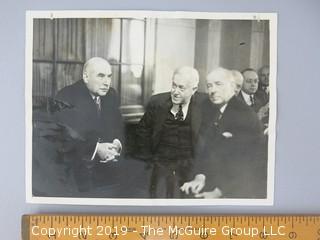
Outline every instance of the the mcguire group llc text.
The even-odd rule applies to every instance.
[[[32,226],[31,231],[32,235],[53,237],[57,238],[65,236],[71,236],[75,237],[80,236],[110,236],[114,237],[120,235],[124,236],[130,233],[138,233],[142,236],[199,236],[203,238],[220,235],[229,236],[246,236],[250,237],[263,236],[286,236],[285,226],[261,226],[260,228],[247,226],[248,227],[232,227],[227,225],[216,227],[208,227],[200,226],[202,227],[187,226],[181,227],[174,225],[166,227],[156,227],[149,225],[142,225],[139,229],[125,226],[94,226],[96,227],[79,225],[78,227],[49,227]]]

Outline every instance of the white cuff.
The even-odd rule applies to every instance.
[[[204,174],[198,174],[195,176],[195,180],[201,180],[205,181],[206,178]]]
[[[96,144],[96,146],[94,152],[90,160],[92,161],[94,159],[97,152],[98,147],[99,143],[98,141]]]
[[[217,198],[221,198],[223,195],[220,189],[216,187],[213,191],[213,193],[215,193],[217,197]]]
[[[120,154],[122,150],[122,145],[119,139],[114,139],[112,143],[116,146],[118,154],[119,153]]]

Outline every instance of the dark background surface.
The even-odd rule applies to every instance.
[[[103,1],[99,0],[85,1],[30,1],[4,0],[2,4],[0,19],[1,36],[0,55],[2,93],[0,99],[2,114],[0,126],[2,135],[2,140],[0,145],[2,160],[2,170],[0,176],[1,189],[0,196],[0,234],[3,239],[20,239],[20,221],[22,214],[41,213],[69,213],[78,212],[108,214],[122,213],[127,214],[160,214],[171,213],[180,214],[184,213],[197,214],[320,214],[319,162],[320,148],[319,136],[320,132],[320,109],[318,105],[320,54],[320,13],[320,2],[316,0],[274,0],[264,1],[240,0],[236,1],[224,0],[215,1],[211,0],[173,0],[117,1]],[[124,207],[47,205],[25,204],[25,112],[24,88],[25,76],[25,10],[112,10],[160,10],[183,11],[239,12],[278,12],[278,74],[277,78],[278,106],[274,206],[262,207],[219,206],[186,208],[182,207]]]

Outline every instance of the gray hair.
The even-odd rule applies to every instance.
[[[259,76],[261,75],[263,70],[268,69],[266,70],[270,71],[270,69],[269,65],[264,65],[264,66],[260,68],[258,72]]]
[[[244,75],[244,73],[248,72],[251,71],[249,72],[253,72],[257,73],[257,71],[255,69],[251,68],[247,68],[241,71],[242,75]]]
[[[241,85],[243,84],[243,80],[244,80],[243,76],[240,71],[236,70],[231,70],[235,83]]]
[[[187,66],[183,66],[176,69],[173,74],[173,77],[178,74],[181,74],[190,76],[190,78],[189,82],[192,86],[193,87],[197,87],[199,83],[199,75],[198,71],[194,68]]]

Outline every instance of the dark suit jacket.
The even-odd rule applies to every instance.
[[[64,88],[58,92],[56,99],[70,104],[72,108],[59,111],[55,114],[56,121],[72,128],[75,132],[81,136],[81,140],[73,141],[65,152],[65,159],[70,165],[74,173],[74,176],[80,191],[86,191],[97,184],[105,185],[114,180],[113,166],[116,164],[105,164],[99,163],[99,159],[91,160],[97,142],[112,142],[114,138],[122,139],[122,120],[119,108],[119,102],[118,97],[114,89],[110,88],[106,96],[101,97],[101,116],[98,117],[96,106],[84,82],[81,80],[73,84]]]
[[[207,191],[212,190],[217,186],[222,192],[225,198],[256,198],[265,197],[266,191],[266,170],[267,172],[266,158],[263,154],[261,143],[262,137],[262,127],[255,112],[248,106],[236,97],[233,97],[229,102],[219,121],[217,117],[220,113],[219,109],[210,102],[210,100],[204,103],[203,112],[203,123],[201,128],[200,147],[201,150],[199,156],[201,164],[198,173],[204,173],[207,177],[206,183]]]
[[[256,96],[258,95],[254,94],[254,104],[253,106],[249,106],[254,109],[255,112],[258,112],[260,108],[264,105],[260,98]],[[246,103],[244,98],[241,92],[238,95],[238,97],[241,101],[247,105],[247,103]]]
[[[267,104],[269,101],[269,94],[268,94],[263,90],[260,88],[259,88],[256,93],[255,96],[256,94],[257,99],[259,99],[259,100],[262,104],[263,105]]]
[[[168,91],[167,93],[163,93],[152,96],[146,108],[146,112],[140,121],[137,130],[137,157],[144,160],[152,160],[153,155],[157,149],[160,140],[161,132],[162,128],[167,117],[168,113],[172,107],[171,95]],[[196,93],[192,96],[189,108],[191,108],[191,120],[192,142],[194,149],[197,145],[198,137],[199,130],[201,125],[202,118],[201,111],[201,105],[203,101],[207,98],[207,95],[203,93]]]

